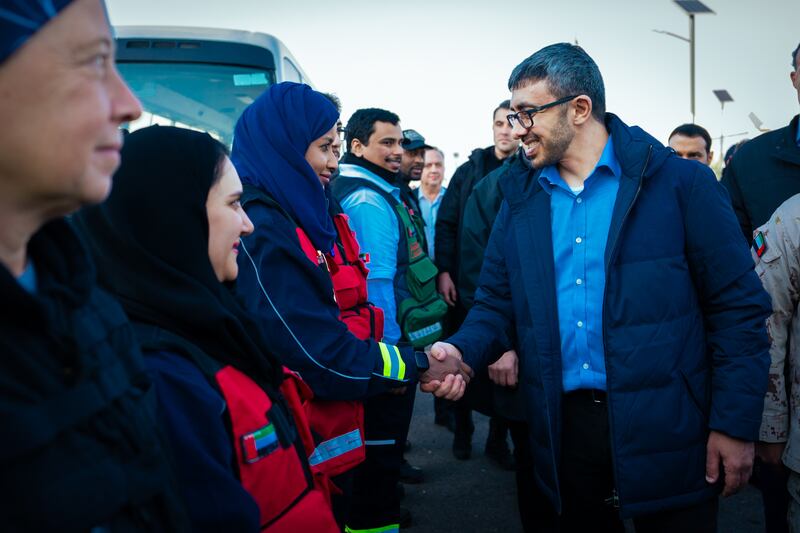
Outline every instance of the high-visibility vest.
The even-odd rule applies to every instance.
[[[225,399],[229,430],[236,456],[237,473],[242,486],[253,498],[259,508],[261,530],[273,533],[295,533],[299,531],[334,533],[339,531],[331,509],[330,500],[331,485],[328,476],[322,471],[312,469],[306,457],[313,453],[315,447],[304,405],[314,395],[296,374],[284,368],[284,379],[279,392],[266,390],[242,372],[229,365],[222,365],[190,342],[163,329],[147,325],[135,324],[137,334],[145,350],[164,350],[177,353],[191,360],[201,371],[211,384]]]

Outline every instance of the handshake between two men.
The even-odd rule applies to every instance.
[[[467,385],[474,376],[474,372],[470,366],[463,362],[460,350],[453,345],[445,342],[437,342],[426,350],[430,367],[420,378],[420,386],[421,390],[449,400],[459,400],[463,395]],[[506,352],[494,363],[488,367],[489,376],[491,381],[502,386],[516,386],[518,374],[518,359],[516,353],[512,350]]]

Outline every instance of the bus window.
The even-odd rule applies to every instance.
[[[230,147],[232,142],[234,126],[243,110],[271,85],[275,83],[274,72],[257,68],[197,63],[159,62],[140,62],[119,62],[118,67],[125,80],[142,103],[144,112],[140,118],[127,126],[131,131],[154,124],[181,126],[207,132]]]

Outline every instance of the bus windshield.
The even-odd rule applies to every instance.
[[[232,143],[234,126],[244,109],[275,81],[274,71],[254,68],[196,63],[154,62],[117,62],[119,70],[125,80],[142,103],[143,115],[126,127],[131,131],[155,124],[179,126],[207,132],[230,147]]]

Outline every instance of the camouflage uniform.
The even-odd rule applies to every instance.
[[[765,288],[772,298],[773,314],[767,319],[767,328],[771,343],[771,361],[768,390],[765,401],[759,440],[771,443],[787,443],[782,458],[784,464],[791,470],[788,485],[791,498],[789,517],[791,532],[800,533],[800,417],[800,386],[794,386],[800,383],[800,314],[799,310],[800,300],[800,193],[788,199],[777,209],[768,222],[754,232],[755,239],[752,249],[756,270]],[[759,251],[758,231],[763,235],[763,248]]]

